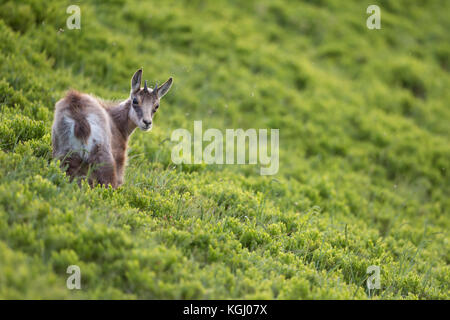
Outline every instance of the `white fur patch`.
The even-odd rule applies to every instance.
[[[90,114],[86,117],[91,129],[91,133],[88,139],[87,148],[91,153],[93,147],[99,144],[109,146],[110,144],[109,137],[104,127],[109,127],[109,123],[105,123],[105,120],[101,119],[95,114]]]
[[[78,153],[83,159],[87,159],[87,151],[88,151],[85,145],[80,140],[75,137],[74,132],[75,121],[71,118],[67,116],[63,116],[63,121],[69,124],[69,129],[70,127],[68,134],[69,142],[68,140],[69,145],[69,149],[73,152]]]
[[[100,118],[97,114],[88,114],[86,119],[89,124],[90,128],[90,134],[87,140],[87,143],[78,139],[74,134],[75,121],[68,116],[64,116],[64,121],[70,125],[69,139],[70,149],[74,152],[78,153],[83,159],[83,160],[87,161],[90,153],[96,145],[101,145],[110,146],[110,141],[109,136],[104,127],[109,127],[109,123],[105,123],[105,120]]]

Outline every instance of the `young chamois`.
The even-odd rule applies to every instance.
[[[98,183],[104,186],[111,185],[114,189],[123,183],[127,152],[127,145],[129,137],[137,127],[144,131],[151,130],[153,117],[160,104],[160,100],[168,91],[173,83],[171,77],[162,85],[153,89],[147,88],[147,83],[141,88],[142,69],[138,69],[131,79],[131,90],[129,98],[119,103],[108,103],[89,95],[72,90],[63,98],[56,103],[52,133],[53,158],[61,160],[61,166],[65,168],[70,179],[88,177],[89,184],[93,186]]]

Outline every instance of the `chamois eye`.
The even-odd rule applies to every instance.
[[[137,98],[133,98],[133,103],[134,105],[138,105],[138,102]]]
[[[155,111],[159,108],[159,105],[157,105],[154,107]]]

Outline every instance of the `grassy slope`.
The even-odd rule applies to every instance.
[[[378,2],[382,10],[382,30],[372,31],[365,28],[366,7],[374,1],[231,1],[227,2],[115,0],[106,5],[102,1],[82,2],[82,30],[57,30],[65,27],[67,1],[1,1],[0,11],[0,298],[369,298],[449,298],[449,181],[448,177],[450,101],[448,1]],[[131,74],[140,66],[151,83],[174,76],[175,85],[163,102],[151,134],[136,132],[131,139],[130,160],[125,186],[117,190],[80,188],[70,183],[51,158],[50,130],[54,104],[70,86],[107,98],[126,98]],[[172,166],[170,159],[172,129],[189,128],[200,118],[204,128],[280,128],[280,172],[275,177],[261,177],[257,166]],[[65,289],[67,265],[81,266],[83,289],[76,292]],[[369,293],[365,286],[367,266],[380,265],[382,290]]]

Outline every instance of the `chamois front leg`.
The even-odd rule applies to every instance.
[[[116,168],[117,186],[121,186],[123,184],[124,180],[124,173],[125,169],[126,157],[123,152],[115,157]]]
[[[121,186],[123,184],[124,180],[124,166],[122,165],[118,165],[117,168],[116,172],[117,182],[117,186]]]
[[[114,189],[118,186],[114,159],[110,151],[100,146],[96,146],[91,152],[89,159],[89,164],[93,165],[92,180],[93,180],[106,187],[109,183]]]

